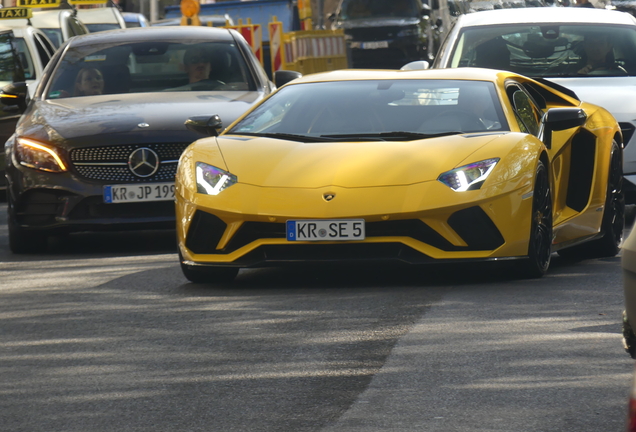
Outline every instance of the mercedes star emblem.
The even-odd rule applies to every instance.
[[[137,176],[143,178],[151,176],[157,172],[160,162],[159,158],[156,152],[151,149],[143,147],[145,148],[138,148],[131,153],[128,160],[128,165],[132,173]]]
[[[334,199],[336,195],[334,194],[336,193],[324,193],[323,195],[323,199],[328,202]]]

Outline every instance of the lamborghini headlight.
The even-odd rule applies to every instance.
[[[32,140],[23,138],[16,138],[15,155],[19,164],[26,167],[43,171],[57,173],[67,171],[67,167],[60,156],[57,149],[53,146]]]
[[[202,194],[211,195],[217,195],[222,191],[238,182],[237,181],[237,177],[234,175],[228,172],[208,164],[201,162],[196,162],[195,167],[196,174],[197,192]]]
[[[469,164],[444,173],[439,176],[438,180],[457,192],[479,189],[499,161],[499,158],[493,158]]]

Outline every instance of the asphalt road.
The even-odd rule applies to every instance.
[[[496,267],[360,268],[265,269],[242,271],[233,285],[209,286],[188,283],[180,273],[174,246],[174,232],[85,234],[53,239],[46,255],[15,256],[8,252],[5,205],[0,203],[0,431],[41,432],[313,431],[320,432],[430,431],[623,432],[633,363],[621,346],[620,321],[623,300],[620,257],[567,263],[556,256],[548,276],[538,280],[518,280]]]

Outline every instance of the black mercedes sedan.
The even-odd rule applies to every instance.
[[[174,228],[174,177],[180,155],[189,144],[205,135],[189,129],[183,124],[191,117],[216,119],[218,128],[218,115],[226,126],[276,88],[241,35],[233,30],[198,27],[152,27],[109,31],[72,38],[61,46],[45,71],[33,98],[25,106],[26,91],[20,83],[4,87],[0,102],[22,105],[24,112],[13,134],[5,144],[10,249],[15,253],[31,253],[45,250],[48,236],[80,231]]]

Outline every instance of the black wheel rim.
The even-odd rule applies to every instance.
[[[552,207],[551,196],[547,174],[545,168],[538,170],[535,184],[533,210],[533,228],[531,240],[533,247],[534,256],[538,269],[546,270],[549,265],[551,253],[552,231]]]

